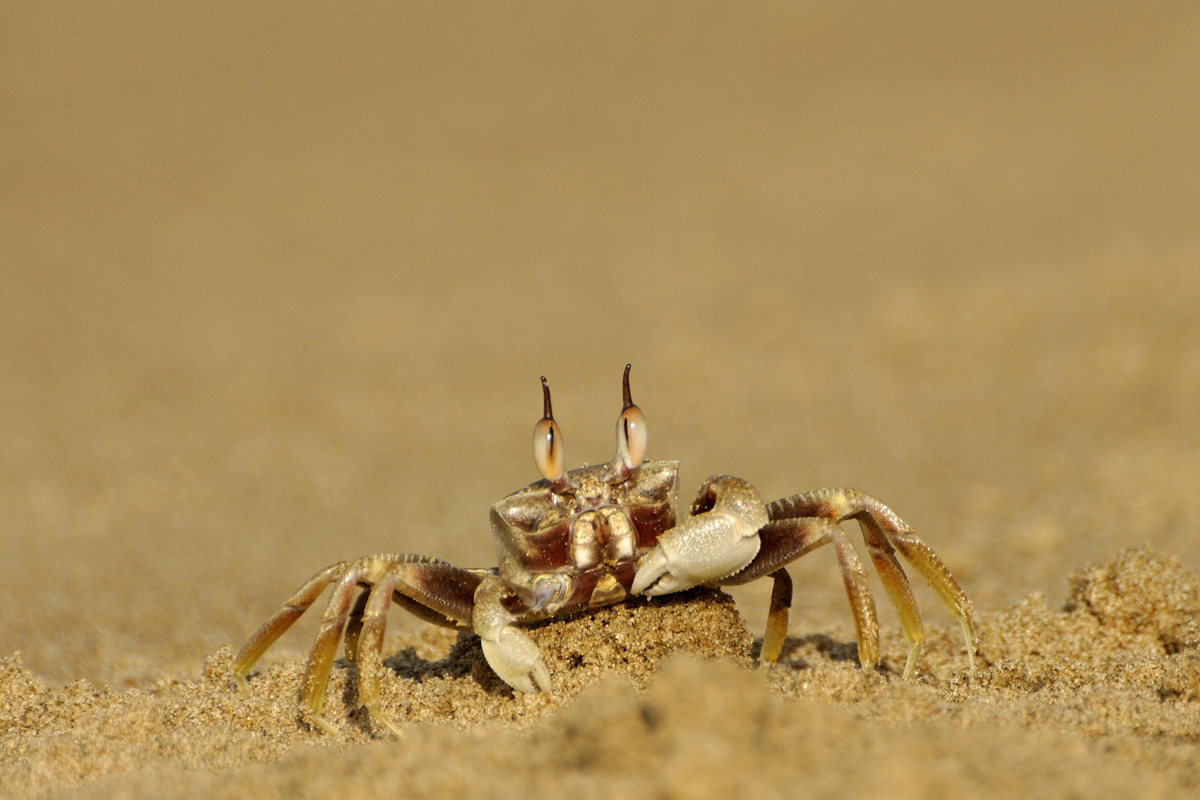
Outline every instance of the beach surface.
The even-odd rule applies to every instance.
[[[1200,18],[1194,4],[1015,3],[1002,8],[586,3],[547,7],[418,3],[344,9],[204,2],[178,8],[131,1],[92,8],[13,2],[0,7],[0,672],[0,797],[129,797],[526,796],[779,797],[803,795],[1193,797],[1200,788],[1200,191]],[[625,363],[649,429],[651,459],[679,460],[681,506],[707,475],[738,474],[771,499],[821,487],[851,486],[884,500],[943,558],[973,602],[978,666],[972,673],[959,624],[910,569],[927,636],[914,677],[901,680],[907,648],[881,583],[871,575],[883,640],[879,668],[860,669],[852,618],[832,547],[794,562],[795,599],[782,659],[769,673],[757,669],[771,582],[627,603],[532,628],[554,681],[554,694],[514,695],[485,665],[477,637],[427,625],[393,606],[386,637],[381,709],[404,733],[398,739],[357,708],[355,671],[340,658],[332,672],[323,734],[299,720],[296,697],[323,600],[264,656],[241,695],[230,671],[237,648],[318,568],[368,553],[413,552],[476,568],[496,564],[488,507],[537,477],[529,441],[548,377],[569,467],[611,459]],[[846,527],[869,568],[863,537]]]

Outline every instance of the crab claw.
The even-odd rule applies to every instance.
[[[640,559],[631,589],[632,593],[654,596],[675,592],[721,580],[741,571],[756,557],[760,544],[758,532],[768,521],[767,509],[757,491],[744,480],[728,476],[719,476],[706,480],[692,507],[693,516],[660,536],[657,545]]]
[[[528,693],[541,692],[552,693],[551,679],[538,647],[528,635],[515,627],[503,627],[496,642],[485,637],[481,638],[483,653],[489,665],[498,676],[517,691]]]

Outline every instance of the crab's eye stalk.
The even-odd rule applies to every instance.
[[[562,491],[567,485],[564,463],[562,433],[552,414],[550,393],[545,376],[541,377],[544,399],[544,416],[535,426],[533,437],[533,445],[535,462],[540,473],[551,485],[555,491]]]
[[[645,459],[648,441],[645,417],[639,407],[632,403],[629,381],[630,365],[627,364],[623,375],[623,396],[624,406],[617,422],[617,431],[618,447],[614,465],[622,478],[626,477],[631,471],[641,466]]]

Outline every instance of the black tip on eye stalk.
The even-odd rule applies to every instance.
[[[542,375],[541,380],[544,398],[544,414],[543,419],[553,420],[551,401],[551,396],[546,377]],[[625,392],[628,396],[628,391]]]
[[[631,366],[631,364],[627,364],[624,369],[623,382],[623,399],[624,407],[627,408],[633,405],[629,382],[629,377]]]

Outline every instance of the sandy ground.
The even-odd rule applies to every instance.
[[[347,11],[289,5],[104,3],[102,10],[9,1],[0,8],[0,796],[432,796],[466,786],[478,795],[719,797],[743,785],[766,797],[884,791],[891,796],[1193,796],[1200,787],[1200,142],[1200,15],[1193,4],[1010,3],[997,10],[843,3],[734,7],[603,3],[547,7],[383,3]],[[914,680],[900,681],[905,646],[876,581],[885,645],[881,669],[862,672],[833,552],[819,551],[795,564],[796,600],[784,659],[767,677],[752,669],[770,587],[626,605],[535,629],[558,690],[554,696],[513,696],[484,666],[477,642],[392,613],[383,706],[406,732],[399,744],[353,707],[353,671],[335,668],[329,710],[337,735],[318,735],[297,721],[294,699],[315,620],[305,619],[266,656],[246,698],[233,691],[229,665],[238,645],[318,566],[369,552],[415,551],[471,567],[495,564],[487,507],[534,477],[528,433],[540,414],[540,374],[550,379],[570,465],[609,459],[624,363],[650,426],[650,457],[682,460],[683,495],[711,473],[741,474],[771,498],[822,486],[853,486],[883,498],[943,557],[975,602],[981,666],[971,676],[956,625],[925,586],[916,587],[930,638]]]

